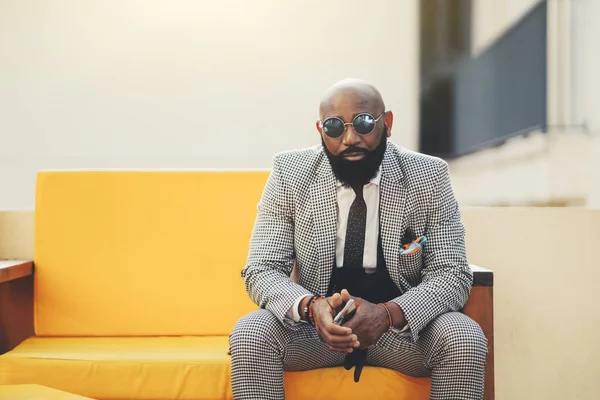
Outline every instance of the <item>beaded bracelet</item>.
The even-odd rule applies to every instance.
[[[310,321],[310,311],[312,307],[310,305],[317,296],[311,296],[311,297],[308,301],[304,307],[304,318],[306,318],[306,322],[307,322],[312,325],[312,324]]]
[[[312,326],[316,326],[313,313],[314,300],[320,299],[324,299],[326,297],[322,296],[313,296],[309,301],[307,305],[308,311],[308,321]]]

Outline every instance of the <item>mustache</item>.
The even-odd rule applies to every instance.
[[[338,152],[338,156],[342,157],[347,154],[354,153],[368,153],[368,150],[359,147],[351,146],[344,150],[339,153]]]

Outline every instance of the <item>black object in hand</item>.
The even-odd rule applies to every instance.
[[[351,353],[347,354],[344,360],[344,368],[349,371],[353,367],[355,367],[354,376],[354,381],[359,382],[360,377],[361,373],[366,361],[367,355],[367,349],[356,349]]]

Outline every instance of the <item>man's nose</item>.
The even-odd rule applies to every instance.
[[[360,136],[357,134],[352,125],[347,125],[344,133],[342,137],[342,143],[346,146],[352,146],[357,145],[360,141]]]

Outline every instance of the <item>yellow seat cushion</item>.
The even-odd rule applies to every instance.
[[[73,338],[30,338],[10,352],[0,357],[0,384],[39,384],[97,399],[146,399],[151,400],[174,399],[187,400],[232,399],[230,380],[230,361],[227,336],[214,337],[185,337]],[[286,398],[293,400],[318,399],[339,400],[368,399],[423,400],[428,399],[430,381],[426,378],[420,379],[411,378],[390,370],[366,366],[359,384],[353,382],[351,372],[339,367],[301,372],[285,372]]]
[[[47,338],[35,337],[27,340],[0,358],[0,384],[34,383],[99,399],[224,399],[229,386],[230,362],[227,337],[81,338]]]
[[[81,396],[34,384],[25,384],[23,385],[0,385],[0,400],[91,400],[90,398]]]
[[[35,327],[37,336],[128,336],[227,335],[241,316],[256,308],[247,295],[240,273],[246,261],[257,206],[269,171],[224,172],[189,171],[185,172],[137,171],[66,171],[40,173],[37,180],[35,222]]]
[[[297,372],[285,372],[286,400],[293,400],[421,400],[429,400],[430,378],[414,378],[404,375],[392,370],[376,367],[364,367],[359,383],[353,381],[354,370],[348,371],[341,367],[339,367]]]

